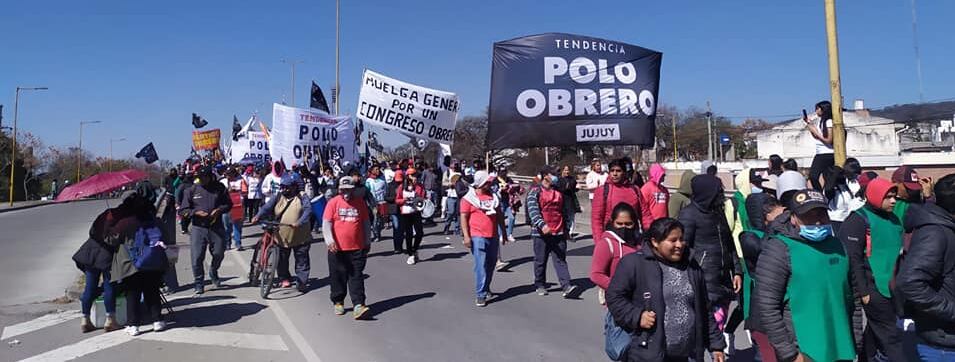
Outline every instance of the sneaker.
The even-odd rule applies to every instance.
[[[478,307],[484,307],[487,305],[487,301],[485,297],[478,297],[475,302],[475,305]]]
[[[505,269],[506,269],[509,264],[507,262],[499,260],[496,264],[495,269],[497,271],[501,271]]]
[[[204,287],[202,284],[202,282],[200,282],[195,286],[195,290],[194,294],[196,295],[200,295],[204,294]]]
[[[83,333],[88,333],[94,330],[95,328],[92,323],[88,316],[84,317],[81,322],[81,329]]]
[[[140,333],[138,326],[127,326],[125,329],[126,333],[130,335],[131,336],[138,336]]]
[[[292,286],[292,284],[290,280],[289,280],[286,279],[281,281],[280,286],[282,288],[288,288]]]
[[[153,332],[158,332],[162,331],[166,329],[166,324],[162,321],[157,321],[153,323]]]
[[[543,287],[538,287],[536,290],[537,294],[540,296],[544,296],[548,295],[548,291]]]
[[[345,313],[345,309],[343,304],[341,303],[336,303],[334,306],[334,311],[335,315],[344,315]]]
[[[510,242],[516,242],[516,239],[511,235],[507,237],[507,241]]]
[[[362,319],[362,317],[371,309],[363,304],[359,304],[354,306],[353,311],[353,319],[357,320]]]
[[[212,279],[212,283],[214,287],[214,288],[219,289],[223,288],[224,285],[223,284],[220,279],[216,278],[214,279]]]
[[[416,263],[416,259],[414,255],[410,256],[409,256],[406,262],[409,265],[413,265]]]
[[[296,281],[294,284],[295,287],[297,291],[303,294],[307,292],[307,283],[304,283]]]
[[[574,285],[568,285],[564,290],[562,294],[563,298],[569,298],[573,295],[574,291],[578,288]]]
[[[727,333],[723,333],[724,338],[726,345],[726,346],[722,352],[726,355],[730,355],[733,350],[734,335],[732,334]]]
[[[237,251],[241,252],[245,250],[245,247],[241,246],[240,245],[237,249]]]

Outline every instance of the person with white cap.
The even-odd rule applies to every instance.
[[[470,249],[474,260],[475,283],[476,299],[475,304],[479,307],[485,307],[490,296],[490,285],[494,272],[500,245],[498,230],[504,228],[504,216],[499,197],[491,191],[491,185],[497,176],[482,170],[475,172],[472,187],[462,199],[460,207],[460,215],[464,246]]]
[[[351,177],[341,177],[338,186],[340,193],[328,202],[323,215],[323,236],[327,247],[330,284],[330,298],[334,306],[334,314],[345,315],[344,299],[349,292],[353,305],[353,319],[361,319],[369,310],[365,302],[364,271],[370,246],[371,221],[369,211],[364,201],[351,195],[356,185]]]
[[[788,205],[790,200],[795,192],[801,190],[806,189],[807,185],[806,178],[800,173],[796,171],[790,171],[786,170],[780,175],[776,181],[776,195],[781,204]]]

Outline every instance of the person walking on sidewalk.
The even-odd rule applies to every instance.
[[[396,194],[396,203],[399,207],[400,216],[399,220],[400,226],[404,233],[405,246],[404,251],[408,255],[407,264],[414,265],[419,261],[418,256],[418,250],[424,235],[423,226],[423,221],[421,213],[415,206],[416,203],[423,201],[426,196],[425,190],[419,181],[417,172],[415,168],[409,168],[407,171],[400,189]]]
[[[334,314],[345,315],[344,298],[350,293],[353,306],[353,319],[361,319],[369,311],[365,299],[364,270],[370,245],[369,241],[371,225],[370,215],[364,201],[353,197],[352,192],[355,186],[352,178],[347,176],[340,179],[338,186],[339,194],[331,199],[325,209],[323,219],[323,236],[327,246],[330,284],[330,298],[334,306]]]
[[[204,293],[204,280],[205,276],[204,265],[205,255],[207,248],[213,257],[209,274],[214,286],[218,288],[222,286],[218,271],[223,259],[226,243],[228,239],[221,217],[232,209],[232,203],[225,188],[220,182],[216,181],[210,168],[206,167],[199,170],[199,184],[184,190],[181,212],[193,220],[193,229],[190,234],[192,265],[195,292],[198,296]]]
[[[460,214],[463,237],[463,245],[471,251],[474,262],[476,300],[475,304],[479,307],[485,307],[490,296],[490,285],[492,280],[500,245],[498,230],[504,228],[504,217],[500,199],[491,189],[491,184],[495,182],[496,176],[482,170],[475,172],[473,186],[464,196],[460,203]]]
[[[295,261],[295,274],[294,285],[299,292],[303,293],[307,292],[307,285],[310,272],[310,260],[309,251],[312,240],[310,232],[310,219],[312,215],[311,205],[307,197],[300,193],[298,183],[288,179],[281,182],[279,195],[263,206],[252,222],[254,224],[264,217],[270,217],[281,224],[278,228],[279,255],[277,269],[278,276],[281,281],[280,286],[285,289],[293,284],[289,268],[289,259],[294,253]]]
[[[548,294],[546,287],[546,267],[550,254],[554,255],[553,265],[562,289],[564,298],[570,297],[577,287],[570,283],[570,276],[566,260],[568,228],[565,217],[564,195],[554,187],[559,180],[555,170],[546,165],[539,173],[540,185],[532,188],[527,196],[528,219],[531,226],[531,235],[533,239],[534,261],[534,278],[537,294],[542,296]]]

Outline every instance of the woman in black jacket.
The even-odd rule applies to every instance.
[[[716,319],[722,331],[727,318],[729,304],[742,289],[742,269],[739,262],[729,226],[723,211],[723,188],[718,178],[710,175],[701,175],[693,178],[691,184],[693,195],[691,205],[680,211],[678,219],[685,227],[684,238],[690,247],[694,249],[696,257],[701,265],[706,282],[709,302],[714,308],[714,314],[722,315]]]
[[[570,165],[564,165],[561,170],[561,174],[556,186],[563,196],[563,205],[565,221],[565,225],[567,225],[571,235],[575,234],[575,214],[581,212],[579,201],[577,197],[577,180],[572,171]],[[575,241],[571,237],[570,241]]]
[[[710,309],[703,272],[683,238],[683,226],[679,221],[669,218],[662,218],[652,223],[649,229],[649,239],[641,251],[627,255],[620,262],[606,293],[607,305],[616,324],[631,334],[631,343],[623,361],[703,361],[706,349],[712,352],[713,361],[723,362],[725,343]]]

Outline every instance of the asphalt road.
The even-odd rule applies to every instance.
[[[85,335],[79,331],[78,301],[61,304],[43,302],[63,295],[63,291],[80,274],[69,258],[82,241],[92,219],[106,206],[102,201],[40,207],[0,214],[0,226],[5,231],[0,241],[0,323],[4,327],[0,350],[0,361],[24,360],[47,361],[71,359],[95,361],[135,360],[142,361],[178,360],[255,361],[604,361],[602,323],[605,309],[596,303],[596,289],[587,277],[593,244],[589,238],[570,244],[568,261],[574,285],[579,285],[578,298],[563,299],[556,284],[548,297],[534,294],[532,251],[526,226],[517,228],[518,242],[502,247],[504,257],[512,263],[508,270],[495,274],[491,290],[501,295],[484,308],[474,306],[472,260],[459,237],[447,238],[436,228],[427,228],[419,265],[407,266],[403,255],[392,255],[390,238],[373,245],[366,271],[366,288],[371,320],[355,321],[349,316],[334,316],[328,294],[326,251],[320,241],[312,244],[310,289],[305,295],[288,288],[274,291],[269,300],[260,299],[255,288],[248,287],[245,277],[251,252],[228,251],[220,275],[227,280],[225,289],[208,291],[200,298],[191,298],[191,275],[187,250],[183,250],[177,268],[183,290],[168,297],[176,312],[167,331],[130,338],[121,331],[105,334],[99,330]],[[252,244],[261,233],[257,227],[247,227],[245,244]],[[733,360],[751,361],[751,350],[742,350]],[[549,267],[549,281],[556,282],[554,271]],[[181,234],[177,243],[187,244],[187,237]],[[738,337],[740,347],[749,345]]]

